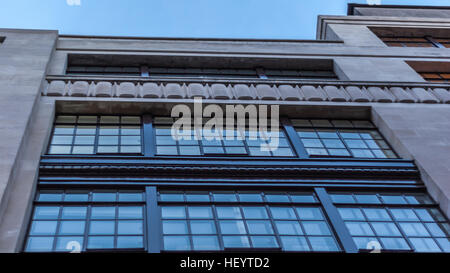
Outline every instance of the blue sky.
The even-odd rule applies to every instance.
[[[345,15],[347,11],[347,3],[365,3],[369,0],[0,0],[0,28],[57,29],[63,34],[163,37],[234,38],[300,39],[315,39],[317,15]],[[450,0],[370,0],[384,4],[421,5],[438,5],[443,6],[450,5]],[[68,5],[78,1],[81,5]]]

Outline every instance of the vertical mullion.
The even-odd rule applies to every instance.
[[[296,152],[298,157],[303,158],[309,158],[309,157],[303,145],[302,144],[301,140],[289,119],[285,117],[280,118],[280,122],[286,133],[287,137],[291,143],[291,144]]]
[[[160,253],[161,249],[161,215],[157,201],[157,191],[156,187],[146,187],[146,204],[147,212],[146,210],[147,216],[147,233],[146,231],[147,239],[147,245],[149,253]]]
[[[155,155],[155,143],[153,125],[153,117],[150,115],[145,114],[147,115],[143,115],[143,136],[144,152],[144,156],[147,157],[154,157]]]
[[[445,46],[444,46],[440,43],[435,40],[434,39],[433,37],[429,36],[425,36],[424,38],[436,47],[439,48],[445,48]]]
[[[331,224],[334,229],[339,240],[345,252],[350,253],[357,253],[358,249],[356,245],[353,240],[353,239],[345,225],[345,224],[339,213],[337,209],[334,205],[330,197],[323,186],[318,188],[314,188],[316,194]]]

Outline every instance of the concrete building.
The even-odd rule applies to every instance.
[[[0,152],[0,252],[92,251],[220,251],[253,250],[359,252],[378,246],[385,251],[450,252],[450,180],[450,11],[449,7],[371,6],[349,4],[349,16],[318,16],[317,40],[171,39],[165,38],[97,37],[59,35],[57,31],[0,29]],[[173,140],[170,135],[171,109],[177,104],[193,105],[194,97],[201,97],[204,105],[279,105],[281,128],[280,149],[263,153],[247,138],[235,141]]]

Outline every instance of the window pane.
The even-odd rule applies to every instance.
[[[33,252],[41,252],[50,251],[52,250],[54,237],[29,237],[27,243],[26,251]]]
[[[217,236],[193,236],[192,238],[194,251],[195,250],[217,250],[219,249],[219,245],[218,241]]]
[[[359,208],[338,208],[338,210],[341,216],[344,220],[365,220],[364,216]]]
[[[164,236],[164,249],[167,250],[190,250],[190,246],[189,237],[185,236]]]
[[[68,191],[70,192],[66,192],[64,199],[65,202],[87,202],[89,196],[87,192],[81,191]]]
[[[184,197],[183,193],[179,193],[173,192],[175,193],[160,193],[160,197],[161,201],[184,201]]]
[[[98,202],[112,202],[116,201],[116,193],[100,192],[96,192],[98,193],[93,193],[93,201]]]
[[[279,193],[281,194],[266,194],[266,198],[268,202],[281,202],[283,203],[290,202],[288,195],[284,193]]]
[[[64,207],[62,211],[62,219],[85,219],[86,217],[87,211],[87,207]]]
[[[314,198],[313,194],[309,193],[291,193],[290,196],[293,203],[311,203],[316,202],[315,198]]]
[[[136,202],[143,201],[143,194],[140,192],[120,192],[119,195],[119,202]]]
[[[124,219],[138,219],[143,218],[143,212],[142,207],[134,207],[122,206],[124,207],[119,207],[118,213],[118,217]]]
[[[52,235],[56,233],[57,221],[33,221],[32,224],[30,232],[30,235]]]
[[[362,222],[347,222],[346,225],[351,235],[356,236],[373,236],[374,234],[371,228],[368,223]]]
[[[138,248],[143,248],[144,246],[143,241],[143,237],[141,236],[118,236],[117,239],[117,248],[127,248],[131,249]]]
[[[210,220],[191,220],[190,223],[191,229],[191,233],[194,234],[215,234],[216,232],[215,222]]]
[[[72,237],[59,237],[57,238],[56,247],[56,251],[77,251],[82,249],[84,238],[78,236],[74,237],[70,236]]]
[[[355,203],[355,201],[352,195],[350,194],[331,194],[331,198],[334,203]]]
[[[39,201],[44,201],[55,202],[62,201],[62,192],[49,192],[41,191],[39,194],[38,202]]]
[[[377,204],[381,203],[377,196],[374,194],[355,194],[355,197],[358,203],[373,204]]]
[[[249,240],[247,236],[223,236],[224,247],[227,248],[246,248],[250,247],[250,245]]]
[[[373,222],[371,225],[377,234],[377,235],[382,236],[401,236],[401,234],[397,227],[396,227],[394,223],[380,222],[379,223]]]
[[[106,234],[114,234],[115,229],[114,225],[114,221],[91,221],[90,224],[90,229],[89,234],[97,234],[101,235]]]
[[[399,224],[406,236],[416,236],[429,237],[430,235],[423,224],[421,223],[410,223],[404,222]]]
[[[273,218],[276,219],[295,219],[297,218],[293,209],[289,207],[272,207],[270,208]]]
[[[279,246],[274,236],[251,236],[251,240],[254,248],[278,248]]]
[[[307,241],[305,237],[293,236],[282,236],[281,239],[283,245],[283,249],[287,251],[309,251],[310,249],[308,245]]]
[[[276,221],[275,223],[279,234],[286,235],[303,235],[299,222],[295,221]]]
[[[34,218],[35,219],[57,219],[59,214],[59,207],[49,207],[37,206],[39,207],[35,207]]]
[[[372,237],[354,237],[355,244],[357,245],[358,249],[373,249],[378,246],[381,250],[381,245],[377,239],[378,238]]]
[[[219,202],[237,202],[237,198],[235,193],[233,192],[228,192],[230,193],[224,192],[216,192],[218,193],[213,193],[214,201]]]
[[[331,234],[329,229],[326,223],[321,221],[307,221],[309,222],[304,222],[302,223],[305,230],[306,234],[311,235],[327,235]]]
[[[384,249],[391,250],[409,250],[410,248],[406,242],[403,238],[380,238],[381,241],[384,246]]]
[[[64,235],[80,235],[84,234],[85,230],[85,221],[63,221],[60,223],[60,227],[59,234]]]
[[[105,249],[114,248],[114,237],[110,236],[89,236],[88,240],[88,244],[87,248],[94,249]]]
[[[385,209],[371,208],[364,208],[363,210],[368,220],[379,221],[386,221],[386,220],[390,221],[391,219],[391,218]]]
[[[217,213],[219,218],[240,219],[242,216],[239,207],[217,207]]]
[[[389,204],[406,204],[406,200],[402,197],[404,196],[396,195],[382,195],[381,197],[384,203]]]
[[[186,216],[185,207],[178,207],[168,206],[166,207],[162,207],[162,218],[170,219],[171,218],[175,219],[178,218],[186,218]]]
[[[122,221],[118,221],[118,234],[126,235],[129,234],[135,235],[143,234],[143,222],[138,220],[124,220]]]
[[[167,221],[163,221],[163,233],[166,234],[188,234],[188,227],[186,221],[174,220],[165,220]]]
[[[323,219],[323,216],[320,208],[310,207],[309,208],[305,207],[300,207],[302,208],[296,208],[298,214],[300,219],[303,220],[319,220]]]
[[[440,248],[438,246],[434,240],[430,238],[410,238],[410,240],[412,244],[416,251],[421,252],[441,252]]]
[[[314,251],[336,251],[339,249],[338,248],[335,241],[332,237],[308,237],[308,239],[310,242]]]
[[[262,198],[261,194],[257,193],[248,193],[240,192],[239,194],[239,198],[241,202],[262,202]]]
[[[396,221],[417,221],[419,220],[415,213],[414,213],[413,209],[391,209],[391,212]]]
[[[92,207],[91,212],[91,218],[94,219],[114,219],[116,215],[116,208],[114,207]]]
[[[197,202],[208,202],[210,201],[210,197],[208,192],[186,192],[186,201]]]
[[[223,220],[219,222],[219,223],[222,234],[245,234],[247,233],[243,221],[225,220]]]
[[[246,219],[267,219],[268,217],[267,212],[265,207],[243,207],[244,215]]]
[[[213,218],[212,210],[211,207],[188,207],[188,211],[190,219],[191,218]]]
[[[248,220],[250,221],[247,221],[247,226],[250,234],[273,234],[273,229],[271,224],[270,221]]]

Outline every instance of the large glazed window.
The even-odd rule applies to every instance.
[[[446,218],[442,214],[434,203],[426,194],[414,193],[409,194],[393,193],[346,193],[339,192],[331,194],[332,199],[336,205],[341,216],[345,222],[345,224],[359,249],[366,249],[370,244],[373,248],[378,243],[382,250],[389,251],[443,252],[450,252],[450,226]]]
[[[49,154],[80,155],[105,154],[141,154],[142,150],[142,138],[141,117],[137,116],[113,116],[61,115],[57,115],[55,122],[53,132],[48,152]]]
[[[242,191],[238,192],[222,191],[214,192],[160,192],[163,239],[163,250],[170,251],[248,249],[281,249],[285,251],[338,251],[339,248],[324,214],[313,192],[274,192]]]
[[[240,131],[235,125],[233,130],[214,130],[207,135],[214,139],[208,140],[205,135],[201,135],[194,129],[182,131],[183,135],[189,136],[190,139],[181,139],[177,140],[172,137],[171,132],[171,128],[174,121],[172,118],[166,118],[156,117],[154,120],[156,151],[156,155],[177,155],[196,156],[203,155],[254,156],[293,157],[295,154],[284,131],[280,128],[275,137],[278,148],[272,150],[265,150],[261,149],[261,145],[265,144],[270,146],[271,140],[270,136],[261,137],[261,132],[254,131],[256,137],[252,139],[248,127]],[[231,139],[227,138],[227,134],[231,136]]]
[[[241,128],[235,120],[231,130],[227,123],[218,128],[205,128],[210,119],[204,119],[202,124],[196,126],[193,121],[188,128],[182,127],[178,128],[172,126],[177,119],[168,117],[134,116],[88,115],[57,115],[55,121],[48,149],[48,154],[61,156],[66,155],[89,155],[116,156],[123,155],[153,157],[157,156],[201,157],[199,156],[220,157],[312,158],[350,158],[373,159],[398,159],[396,154],[372,123],[366,120],[293,119],[282,118],[279,123],[278,132],[269,125],[263,130],[255,125],[255,129],[250,129],[248,121]]]
[[[378,247],[381,251],[434,252],[450,252],[450,226],[448,220],[440,211],[437,205],[424,192],[367,192],[354,191],[350,192],[327,190],[321,187],[305,188],[293,187],[286,189],[267,188],[263,190],[240,188],[227,190],[218,188],[206,190],[193,188],[182,190],[149,188],[143,189],[114,189],[41,189],[36,197],[24,248],[26,252],[108,251],[122,250],[142,252],[205,251],[279,251],[302,252],[350,252],[367,251]]]
[[[37,196],[31,223],[25,248],[26,252],[78,251],[124,249],[144,250],[145,218],[144,196],[142,191],[109,191],[101,190],[95,191],[73,190],[60,191],[56,190],[43,190]]]
[[[318,120],[292,119],[292,123],[295,128],[300,139],[308,155],[312,157],[344,157],[367,158],[398,158],[371,122],[367,121],[343,120],[326,120],[322,119]]]
[[[71,75],[102,76],[126,76],[154,78],[215,78],[252,79],[295,80],[299,79],[306,80],[310,79],[327,80],[335,80],[338,78],[332,70],[313,70],[279,69],[266,69],[262,68],[254,69],[226,68],[211,68],[167,67],[131,66],[79,66],[69,65],[66,70],[66,74]]]

